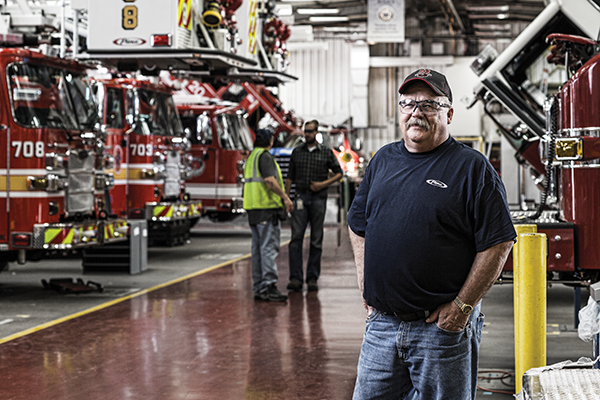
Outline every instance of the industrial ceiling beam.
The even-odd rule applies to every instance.
[[[457,27],[460,32],[465,33],[466,31],[465,27],[460,16],[457,11],[454,5],[453,0],[440,0],[441,5],[445,16],[449,24],[451,32],[454,34],[455,27],[456,29]]]

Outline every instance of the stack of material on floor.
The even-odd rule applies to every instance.
[[[524,374],[523,379],[523,391],[516,396],[521,400],[600,400],[600,370],[591,368],[594,362],[587,358],[582,358],[576,363],[568,361],[557,364],[551,366],[531,369]]]

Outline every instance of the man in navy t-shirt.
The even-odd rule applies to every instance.
[[[404,140],[386,145],[371,160],[348,215],[349,231],[356,262],[359,285],[368,315],[353,399],[475,399],[478,355],[483,319],[480,309],[480,301],[499,275],[516,237],[508,208],[504,186],[494,169],[482,154],[450,138],[448,127],[453,118],[452,93],[445,76],[434,70],[422,69],[411,73],[400,87],[399,120]]]

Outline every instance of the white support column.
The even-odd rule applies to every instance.
[[[79,11],[73,8],[73,45],[72,56],[75,60],[76,59],[78,55],[79,39]]]
[[[60,56],[61,58],[65,58],[66,52],[66,26],[65,28],[66,22],[66,6],[65,1],[67,0],[62,0],[61,5],[61,19],[60,42]]]
[[[359,128],[368,127],[368,93],[369,71],[369,48],[367,43],[355,43],[351,48],[350,61],[352,88],[352,94],[350,106],[350,113],[352,117],[353,126]]]

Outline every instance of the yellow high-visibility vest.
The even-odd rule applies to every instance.
[[[246,162],[244,169],[244,178],[245,182],[244,186],[243,207],[245,210],[266,209],[271,209],[284,208],[283,200],[274,192],[267,185],[259,170],[259,158],[267,149],[257,147],[251,153]],[[276,166],[278,177],[278,182],[283,190],[283,180],[281,171],[277,162],[273,160]]]

